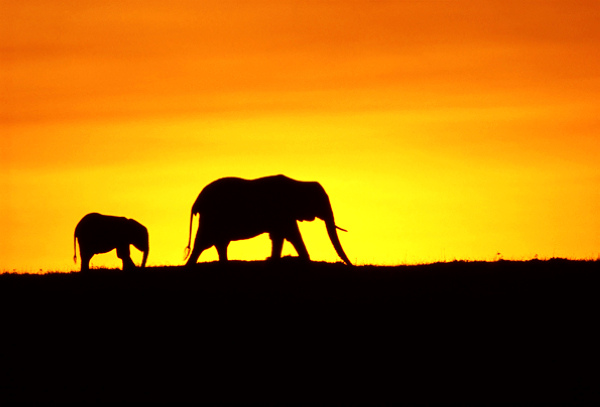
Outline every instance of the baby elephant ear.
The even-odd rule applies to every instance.
[[[145,229],[146,229],[142,224],[137,221],[133,219],[128,219],[128,222],[129,226],[136,230]]]

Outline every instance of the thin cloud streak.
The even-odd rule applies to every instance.
[[[316,2],[168,2],[109,2],[81,1],[57,4],[41,2],[4,3],[8,17],[0,42],[4,63],[2,122],[69,120],[164,114],[168,115],[234,111],[264,107],[262,100],[269,98],[287,108],[324,108],[318,102],[325,93],[330,109],[369,108],[372,103],[361,104],[363,93],[372,93],[371,99],[383,98],[374,108],[423,108],[438,97],[448,104],[460,103],[460,98],[471,98],[470,103],[505,103],[506,92],[534,104],[556,99],[567,102],[580,97],[590,100],[598,83],[597,67],[600,59],[595,49],[600,40],[600,30],[595,22],[600,18],[600,6],[551,2],[461,2],[346,2],[342,3]]]

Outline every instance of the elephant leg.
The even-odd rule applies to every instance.
[[[220,263],[221,262],[225,262],[228,260],[227,256],[227,252],[228,246],[230,242],[225,242],[216,244],[215,245],[219,258]]]
[[[117,248],[117,257],[121,259],[122,261],[123,266],[123,270],[127,270],[134,269],[136,267],[132,260],[130,256],[130,250],[129,245],[125,245],[127,246],[121,246]]]
[[[202,238],[202,234],[198,230],[194,243],[192,251],[188,260],[186,263],[186,266],[190,266],[196,264],[199,257],[202,252],[207,249],[211,247],[213,244],[207,242]]]
[[[273,260],[282,258],[281,257],[283,242],[284,238],[278,235],[276,235],[272,233],[269,234],[270,238],[272,242],[272,251],[270,259]]]
[[[297,224],[294,220],[293,227],[292,225],[288,228],[286,238],[294,247],[298,254],[301,259],[306,260],[310,260],[308,252],[304,243]]]
[[[123,270],[132,270],[136,268],[135,264],[134,263],[130,257],[128,257],[122,259],[123,266]]]
[[[85,252],[80,251],[81,263],[81,272],[87,272],[91,269],[89,269],[89,264],[91,259],[93,255]]]

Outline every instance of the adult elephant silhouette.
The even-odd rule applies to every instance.
[[[105,253],[116,248],[118,257],[122,260],[124,270],[134,269],[136,267],[130,256],[130,243],[139,250],[143,252],[143,256],[141,267],[145,267],[149,251],[149,237],[147,228],[135,220],[123,217],[109,216],[96,213],[91,213],[84,216],[76,226],[74,236],[74,246],[75,254],[73,260],[77,262],[76,253],[76,244],[79,240],[79,245],[81,261],[81,272],[89,271],[89,263],[94,254]]]
[[[227,261],[227,247],[231,241],[248,239],[268,232],[272,243],[272,259],[280,259],[284,239],[290,241],[301,259],[310,260],[296,221],[312,221],[316,218],[322,219],[325,223],[329,237],[339,257],[347,264],[352,265],[341,245],[336,229],[345,230],[336,226],[329,198],[323,187],[317,182],[305,182],[294,180],[282,175],[277,175],[250,180],[231,177],[218,179],[205,187],[200,193],[191,210],[189,239],[185,254],[189,253],[191,242],[193,216],[199,213],[200,219],[193,249],[186,265],[190,266],[196,263],[201,253],[212,246],[216,247],[220,261]]]

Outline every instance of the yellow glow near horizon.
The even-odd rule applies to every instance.
[[[444,140],[439,129],[459,119],[464,129],[475,124],[481,112],[463,118],[457,111],[435,125],[424,114],[367,114],[359,116],[320,117],[292,116],[276,118],[189,120],[102,125],[56,126],[56,131],[72,134],[87,132],[91,150],[82,149],[77,137],[55,136],[45,124],[46,135],[32,143],[24,132],[17,138],[26,140],[31,169],[17,168],[9,178],[11,195],[19,198],[19,207],[9,207],[6,229],[15,231],[3,258],[35,270],[29,255],[31,249],[52,269],[75,269],[69,262],[74,225],[84,214],[93,211],[131,217],[148,226],[151,234],[151,254],[148,265],[180,264],[187,237],[190,208],[201,188],[218,177],[234,175],[251,178],[280,172],[299,179],[320,181],[329,193],[338,223],[351,232],[339,234],[347,253],[357,263],[395,264],[457,259],[493,259],[499,251],[507,258],[542,256],[593,257],[593,246],[582,246],[578,234],[594,237],[599,223],[590,216],[599,198],[597,190],[586,190],[586,182],[578,176],[593,164],[594,156],[585,157],[586,150],[572,153],[581,160],[555,165],[566,157],[565,150],[555,159],[538,145],[528,151],[513,150],[496,139],[497,145],[470,158],[471,150],[491,147],[456,144],[454,138]],[[321,221],[300,224],[312,259],[332,261],[337,260]],[[269,256],[270,242],[264,235],[261,239],[233,243],[230,249],[231,259],[261,259]],[[116,144],[110,139],[122,133],[130,136],[134,145],[127,150],[96,153]],[[75,156],[78,152],[82,161],[77,167],[73,161],[63,166],[43,162],[47,155]],[[93,265],[119,266],[114,253],[93,259]],[[214,249],[202,254],[201,262],[217,259]],[[41,247],[30,239],[32,235],[44,240]],[[65,141],[51,152],[54,139]],[[570,233],[562,225],[566,220],[574,227]],[[295,254],[289,244],[283,254]],[[411,136],[417,131],[421,136],[417,141]],[[350,146],[361,151],[352,155]],[[93,166],[86,165],[91,160],[98,160]],[[32,135],[41,131],[34,126]]]
[[[331,199],[337,223],[350,231],[339,235],[348,256],[356,264],[390,264],[429,262],[458,259],[489,260],[499,257],[518,259],[559,257],[596,258],[600,252],[600,150],[597,94],[600,89],[598,52],[600,6],[595,2],[573,5],[569,2],[442,2],[259,2],[168,2],[98,2],[90,0],[60,3],[33,1],[0,3],[8,22],[1,28],[0,159],[0,231],[0,271],[77,270],[72,260],[74,226],[89,211],[131,217],[150,228],[150,265],[182,265],[191,205],[205,184],[225,176],[252,178],[282,173],[295,179],[321,181]],[[314,260],[338,260],[321,221],[300,224],[308,251]],[[230,245],[231,259],[263,259],[270,254],[270,241],[264,236]],[[115,267],[121,265],[114,253],[94,257],[91,265]],[[217,259],[213,248],[201,255],[200,262]],[[296,253],[287,243],[283,255]],[[136,263],[142,256],[132,249]]]

